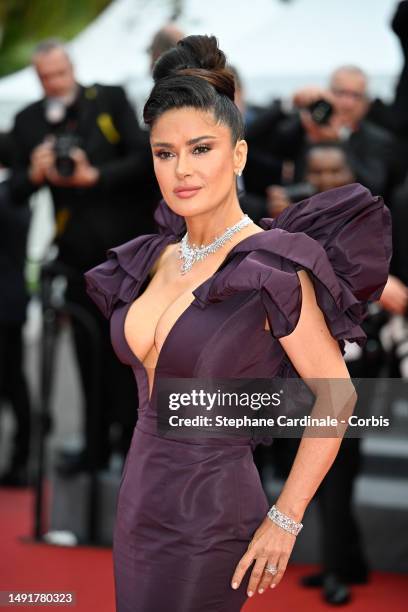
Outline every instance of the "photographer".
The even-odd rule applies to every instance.
[[[357,181],[362,183],[375,193],[387,196],[392,186],[401,180],[400,169],[397,160],[396,144],[391,134],[365,119],[369,107],[368,84],[366,75],[360,68],[353,66],[343,66],[333,72],[328,89],[316,87],[303,88],[294,94],[293,103],[300,113],[281,124],[277,142],[282,154],[295,162],[295,182],[304,171],[305,155],[308,145],[334,141],[341,142],[347,154]]]
[[[102,260],[108,248],[153,230],[153,209],[158,199],[158,189],[154,178],[147,134],[140,129],[134,112],[121,87],[100,85],[85,87],[77,82],[71,60],[62,44],[52,38],[38,45],[32,57],[32,62],[44,91],[44,98],[21,111],[16,117],[13,132],[16,148],[11,184],[12,200],[23,203],[36,189],[46,185],[51,189],[56,225],[55,243],[58,248],[58,260],[70,271],[66,295],[67,300],[85,309],[98,325],[103,343],[102,353],[108,357],[103,361],[100,381],[103,386],[98,424],[98,465],[104,468],[109,458],[109,431],[112,420],[120,420],[122,427],[121,450],[125,453],[129,445],[136,415],[135,397],[131,371],[118,365],[109,343],[109,331],[105,321],[96,312],[85,293],[82,273]],[[73,330],[77,357],[86,401],[85,422],[85,440],[90,441],[90,421],[92,356],[90,343],[81,324],[73,320]],[[66,470],[77,471],[89,465],[86,448]],[[118,406],[113,418],[113,406]]]
[[[333,72],[329,88],[315,87],[306,87],[296,92],[290,100],[276,101],[254,120],[247,131],[246,137],[250,147],[247,166],[244,176],[247,187],[254,193],[264,198],[270,185],[289,186],[302,180],[305,173],[307,151],[311,145],[332,142],[341,143],[346,153],[357,181],[362,183],[374,192],[388,198],[394,186],[400,183],[404,176],[399,145],[390,133],[368,121],[366,117],[369,107],[368,85],[366,74],[356,66],[344,66]]]
[[[110,246],[153,228],[152,213],[158,193],[153,174],[147,136],[139,127],[135,114],[121,87],[98,85],[85,87],[77,83],[72,64],[64,48],[58,41],[51,40],[40,43],[34,52],[32,61],[42,85],[46,97],[22,110],[16,117],[13,133],[17,148],[12,179],[13,199],[23,201],[43,184],[50,187],[55,208],[57,228],[56,242],[60,251],[60,259],[82,271],[95,264]]]

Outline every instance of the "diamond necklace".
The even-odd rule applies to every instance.
[[[188,243],[188,231],[183,237],[179,245],[179,259],[183,259],[183,263],[181,267],[181,274],[184,274],[190,270],[195,262],[202,260],[210,254],[213,253],[230,240],[234,234],[253,222],[251,218],[246,213],[236,224],[226,229],[224,233],[209,244],[205,246],[197,247],[194,243],[191,247]]]

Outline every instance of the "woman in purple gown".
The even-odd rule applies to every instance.
[[[163,436],[158,430],[154,394],[160,379],[245,379],[289,377],[308,379],[350,379],[343,357],[345,339],[363,344],[365,336],[360,326],[369,301],[378,299],[386,282],[391,254],[390,216],[380,197],[374,197],[358,183],[323,193],[288,208],[275,219],[264,218],[258,226],[242,213],[237,196],[236,178],[245,165],[247,149],[241,116],[234,102],[234,81],[214,37],[189,36],[159,59],[154,70],[155,84],[144,110],[144,121],[149,125],[155,172],[164,198],[155,214],[160,233],[140,236],[109,251],[107,260],[85,274],[89,294],[111,323],[112,344],[120,360],[133,368],[139,395],[138,419],[120,484],[114,535],[114,563],[117,612],[238,612],[248,596],[279,584],[284,573],[306,508],[338,452],[342,437],[303,438],[287,481],[271,512],[251,455],[256,441],[249,436]]]

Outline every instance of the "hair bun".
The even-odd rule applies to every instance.
[[[235,86],[234,74],[226,66],[226,57],[223,51],[219,48],[217,38],[213,36],[201,35],[190,35],[178,41],[177,46],[163,54],[156,63],[153,70],[153,78],[155,83],[164,78],[179,75],[193,76],[202,78],[209,82],[219,93],[227,96],[234,102]]]
[[[179,47],[183,48],[190,56],[195,65],[193,66],[209,70],[221,70],[225,68],[226,62],[226,57],[223,51],[219,49],[217,38],[215,36],[197,35],[191,35],[182,39],[177,43]]]

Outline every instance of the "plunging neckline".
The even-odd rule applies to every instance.
[[[143,362],[133,351],[126,337],[125,330],[127,316],[133,304],[140,296],[139,291],[146,279],[149,275],[155,264],[161,256],[168,244],[166,244],[160,249],[158,254],[142,276],[140,282],[138,290],[134,298],[125,307],[122,319],[121,330],[126,347],[132,358],[142,369],[146,378],[148,390],[148,401],[150,402],[153,395],[156,383],[156,372],[159,368],[162,355],[165,351],[173,333],[178,326],[190,310],[194,305],[197,299],[196,293],[199,293],[222,269],[236,248],[246,241],[258,234],[261,234],[268,230],[263,230],[260,232],[256,232],[244,238],[233,246],[229,251],[211,276],[204,281],[191,292],[194,298],[190,304],[179,315],[168,332],[160,350],[155,364],[151,390],[150,392],[148,369]]]

